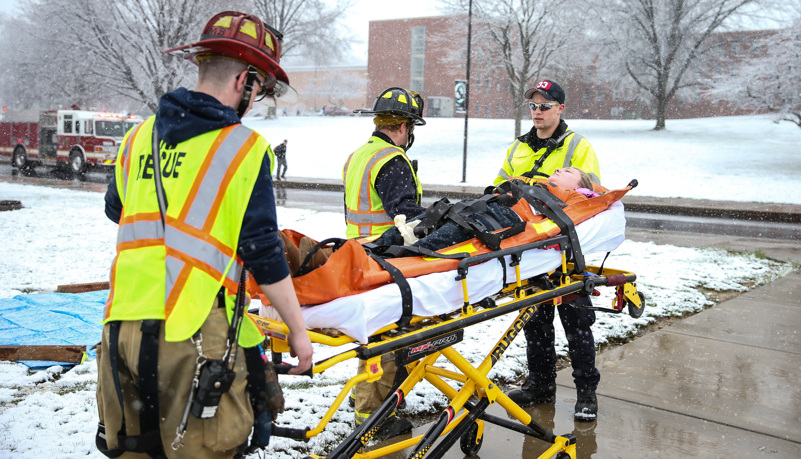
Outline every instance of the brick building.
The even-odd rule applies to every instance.
[[[363,105],[369,107],[376,94],[390,86],[406,87],[422,93],[426,101],[426,116],[461,116],[455,108],[454,86],[456,81],[466,79],[466,15],[429,17],[375,21],[370,21],[367,75],[367,97]],[[565,118],[600,119],[621,119],[654,118],[653,107],[638,99],[635,91],[622,89],[601,81],[594,65],[589,65],[560,72],[542,73],[541,78],[550,78],[560,83],[567,93]],[[504,69],[475,54],[471,55],[470,118],[514,118],[512,99],[509,93],[509,82]],[[674,97],[668,105],[669,119],[752,114],[755,107],[742,108],[724,103],[705,100],[697,92],[687,97]],[[729,32],[717,34],[719,54],[734,63],[744,54],[754,52],[750,45],[755,37],[766,32]]]
[[[354,109],[369,106],[366,102],[367,84],[367,68],[362,66],[352,67],[296,67],[288,66],[284,68],[289,76],[292,87],[298,92],[298,101],[292,104],[279,103],[278,111],[286,109],[288,115],[303,115],[315,113],[321,113],[325,107],[330,115],[332,108],[337,109],[339,115],[345,108],[349,112]]]

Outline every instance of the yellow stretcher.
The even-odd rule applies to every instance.
[[[572,434],[556,435],[532,419],[528,412],[512,401],[487,376],[492,368],[532,316],[539,304],[550,301],[559,304],[567,295],[589,295],[598,287],[616,287],[614,304],[609,308],[594,307],[593,310],[620,313],[627,307],[630,315],[636,318],[643,314],[644,296],[636,290],[634,273],[585,265],[581,256],[568,263],[568,253],[572,253],[569,237],[559,236],[548,240],[460,260],[456,280],[462,282],[465,304],[448,316],[411,318],[410,325],[401,329],[395,324],[380,329],[371,338],[370,343],[352,348],[314,364],[310,374],[319,374],[344,361],[355,358],[364,360],[366,370],[349,380],[315,427],[301,429],[273,426],[273,436],[307,440],[321,433],[358,381],[377,381],[382,375],[381,356],[395,351],[397,361],[407,367],[408,376],[374,413],[326,456],[306,456],[310,458],[375,458],[413,447],[411,458],[440,458],[457,442],[466,455],[476,455],[482,445],[485,422],[491,423],[546,442],[550,447],[540,457],[576,458],[576,439]],[[431,384],[451,401],[425,434],[367,451],[365,447],[381,425],[418,383],[424,380]],[[470,265],[510,255],[517,279],[491,298],[470,299],[466,278]],[[461,341],[465,328],[511,313],[517,314],[515,319],[478,366],[473,365],[451,346]],[[562,261],[560,269],[528,279],[521,279],[519,263],[523,251],[556,245],[562,250]],[[268,336],[275,363],[280,363],[282,354],[290,351],[286,340],[288,329],[283,323],[252,315]],[[347,335],[331,335],[310,329],[308,333],[312,342],[334,347],[359,344]],[[488,414],[485,410],[493,403],[500,405],[516,422]],[[458,370],[450,370],[436,364],[442,356]],[[289,366],[277,365],[285,373]]]

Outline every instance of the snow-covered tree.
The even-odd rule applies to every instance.
[[[203,26],[212,15],[225,10],[249,12],[257,15],[277,29],[286,28],[284,51],[294,49],[292,43],[310,43],[315,35],[326,31],[318,21],[333,20],[330,10],[321,11],[322,18],[307,12],[297,13],[298,8],[314,9],[322,6],[318,0],[287,0],[272,2],[260,0],[105,0],[23,0],[22,15],[13,21],[6,19],[1,31],[3,42],[14,44],[0,48],[0,98],[5,101],[11,100],[21,108],[44,108],[76,104],[87,107],[148,112],[155,111],[161,95],[180,86],[193,87],[196,76],[194,66],[178,58],[162,54],[164,50],[198,40]],[[267,5],[280,5],[297,14],[270,17]],[[348,40],[337,42],[339,49],[347,48]]]
[[[284,39],[282,56],[290,57],[311,62],[317,65],[329,64],[340,58],[349,50],[352,39],[339,27],[339,23],[350,4],[350,0],[339,0],[332,6],[322,0],[252,0],[257,14],[263,20],[283,33]]]
[[[766,108],[777,115],[777,121],[789,121],[801,128],[801,52],[801,1],[795,1],[795,18],[791,26],[764,34],[751,45],[751,56],[730,69],[726,74],[717,76],[713,89],[704,92],[714,98],[735,103],[744,103]],[[790,4],[787,11],[792,11]]]
[[[546,68],[553,69],[559,66],[557,57],[567,50],[578,23],[576,9],[579,3],[572,0],[472,0],[474,19],[471,58],[485,69],[490,69],[494,66],[502,66],[510,81],[506,88],[513,102],[515,121],[515,135],[520,135],[522,118],[527,111],[524,105],[524,93]],[[468,13],[468,0],[443,1],[448,11]]]
[[[719,43],[711,39],[712,35],[746,16],[754,16],[755,7],[764,0],[597,0],[593,10],[598,20],[591,25],[592,41],[598,44],[597,50],[602,57],[601,64],[608,75],[628,75],[641,92],[650,96],[655,107],[656,119],[656,130],[664,129],[668,104],[678,92],[688,88],[699,89],[706,83],[701,64],[707,64]]]

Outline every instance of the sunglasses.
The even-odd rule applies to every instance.
[[[533,102],[528,104],[531,110],[534,111],[538,109],[543,112],[549,110],[555,106],[555,104],[547,103],[542,103],[538,104]]]
[[[257,77],[259,75],[258,71],[251,67],[248,70],[249,75],[256,81],[253,82],[259,83],[260,91],[253,96],[254,102],[258,102],[262,100],[269,95],[274,94],[274,90],[268,88],[269,78],[265,79],[264,83],[260,82]]]

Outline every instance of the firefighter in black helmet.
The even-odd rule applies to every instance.
[[[371,110],[355,110],[360,114],[373,114],[376,128],[367,143],[350,155],[344,167],[343,176],[345,191],[347,234],[348,238],[363,237],[377,237],[397,224],[404,225],[405,221],[423,213],[425,209],[421,205],[422,187],[412,163],[406,155],[414,140],[414,127],[425,125],[423,117],[424,102],[420,94],[403,88],[393,87],[381,92],[376,99]],[[357,424],[361,424],[379,407],[394,386],[397,371],[393,353],[382,356],[383,377],[373,383],[361,382],[354,387],[355,416]],[[400,418],[393,413],[383,424],[373,437],[378,441],[411,431],[413,425],[408,420]],[[359,361],[359,373],[365,372],[364,361]]]
[[[418,93],[401,88],[393,87],[385,90],[377,97],[371,110],[356,110],[355,113],[374,114],[375,129],[367,143],[350,155],[344,167],[343,176],[345,191],[347,234],[348,238],[377,236],[394,225],[394,220],[398,214],[410,218],[423,212],[424,208],[420,206],[422,194],[422,187],[411,162],[406,155],[414,140],[414,126],[426,124],[422,116],[424,105],[423,99]]]

